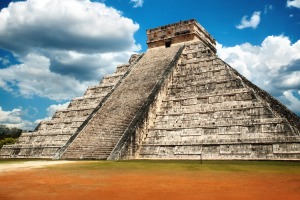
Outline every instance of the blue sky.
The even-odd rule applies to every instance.
[[[82,96],[88,86],[97,85],[103,76],[113,72],[118,64],[125,63],[133,52],[146,52],[146,29],[193,18],[197,20],[217,41],[218,55],[224,60],[257,85],[270,93],[293,111],[300,117],[300,0],[158,0],[38,0],[16,1],[0,0],[0,123],[29,130],[34,128],[40,120],[51,118],[56,109],[65,108],[70,100],[75,97]]]

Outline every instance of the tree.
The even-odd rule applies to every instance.
[[[21,135],[22,131],[23,130],[13,127],[15,128],[10,128],[5,125],[0,125],[0,149],[3,145],[7,144],[11,144],[15,143],[17,138]]]
[[[0,125],[0,140],[4,139],[6,137],[6,133],[9,131],[8,127],[7,127],[4,125]]]

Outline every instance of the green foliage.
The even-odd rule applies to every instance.
[[[0,140],[3,140],[5,138],[17,138],[21,135],[22,131],[21,129],[15,128],[10,128],[5,125],[0,125]]]
[[[0,141],[0,147],[1,149],[3,145],[6,145],[13,144],[17,141],[16,140],[15,138],[5,138],[1,140]]]
[[[14,144],[15,143],[17,138],[21,135],[22,131],[21,129],[15,128],[10,128],[5,125],[0,125],[0,147],[1,149],[3,145],[12,144]]]

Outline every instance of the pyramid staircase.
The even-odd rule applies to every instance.
[[[89,123],[89,125],[79,134],[75,140],[62,155],[62,159],[106,159],[112,154],[114,149],[118,143],[123,137],[126,138],[126,134],[135,127],[140,118],[140,114],[148,107],[152,97],[156,94],[157,90],[161,81],[163,81],[165,75],[174,65],[181,52],[182,47],[178,45],[170,48],[159,48],[148,50],[138,63],[134,67],[131,72],[122,82]]]

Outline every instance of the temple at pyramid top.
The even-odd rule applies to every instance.
[[[148,49],[152,48],[164,46],[169,47],[173,44],[181,43],[191,41],[201,41],[205,44],[215,53],[216,53],[216,46],[215,48],[216,43],[214,38],[194,19],[183,21],[182,21],[164,26],[162,26],[155,28],[147,30],[147,39]]]

